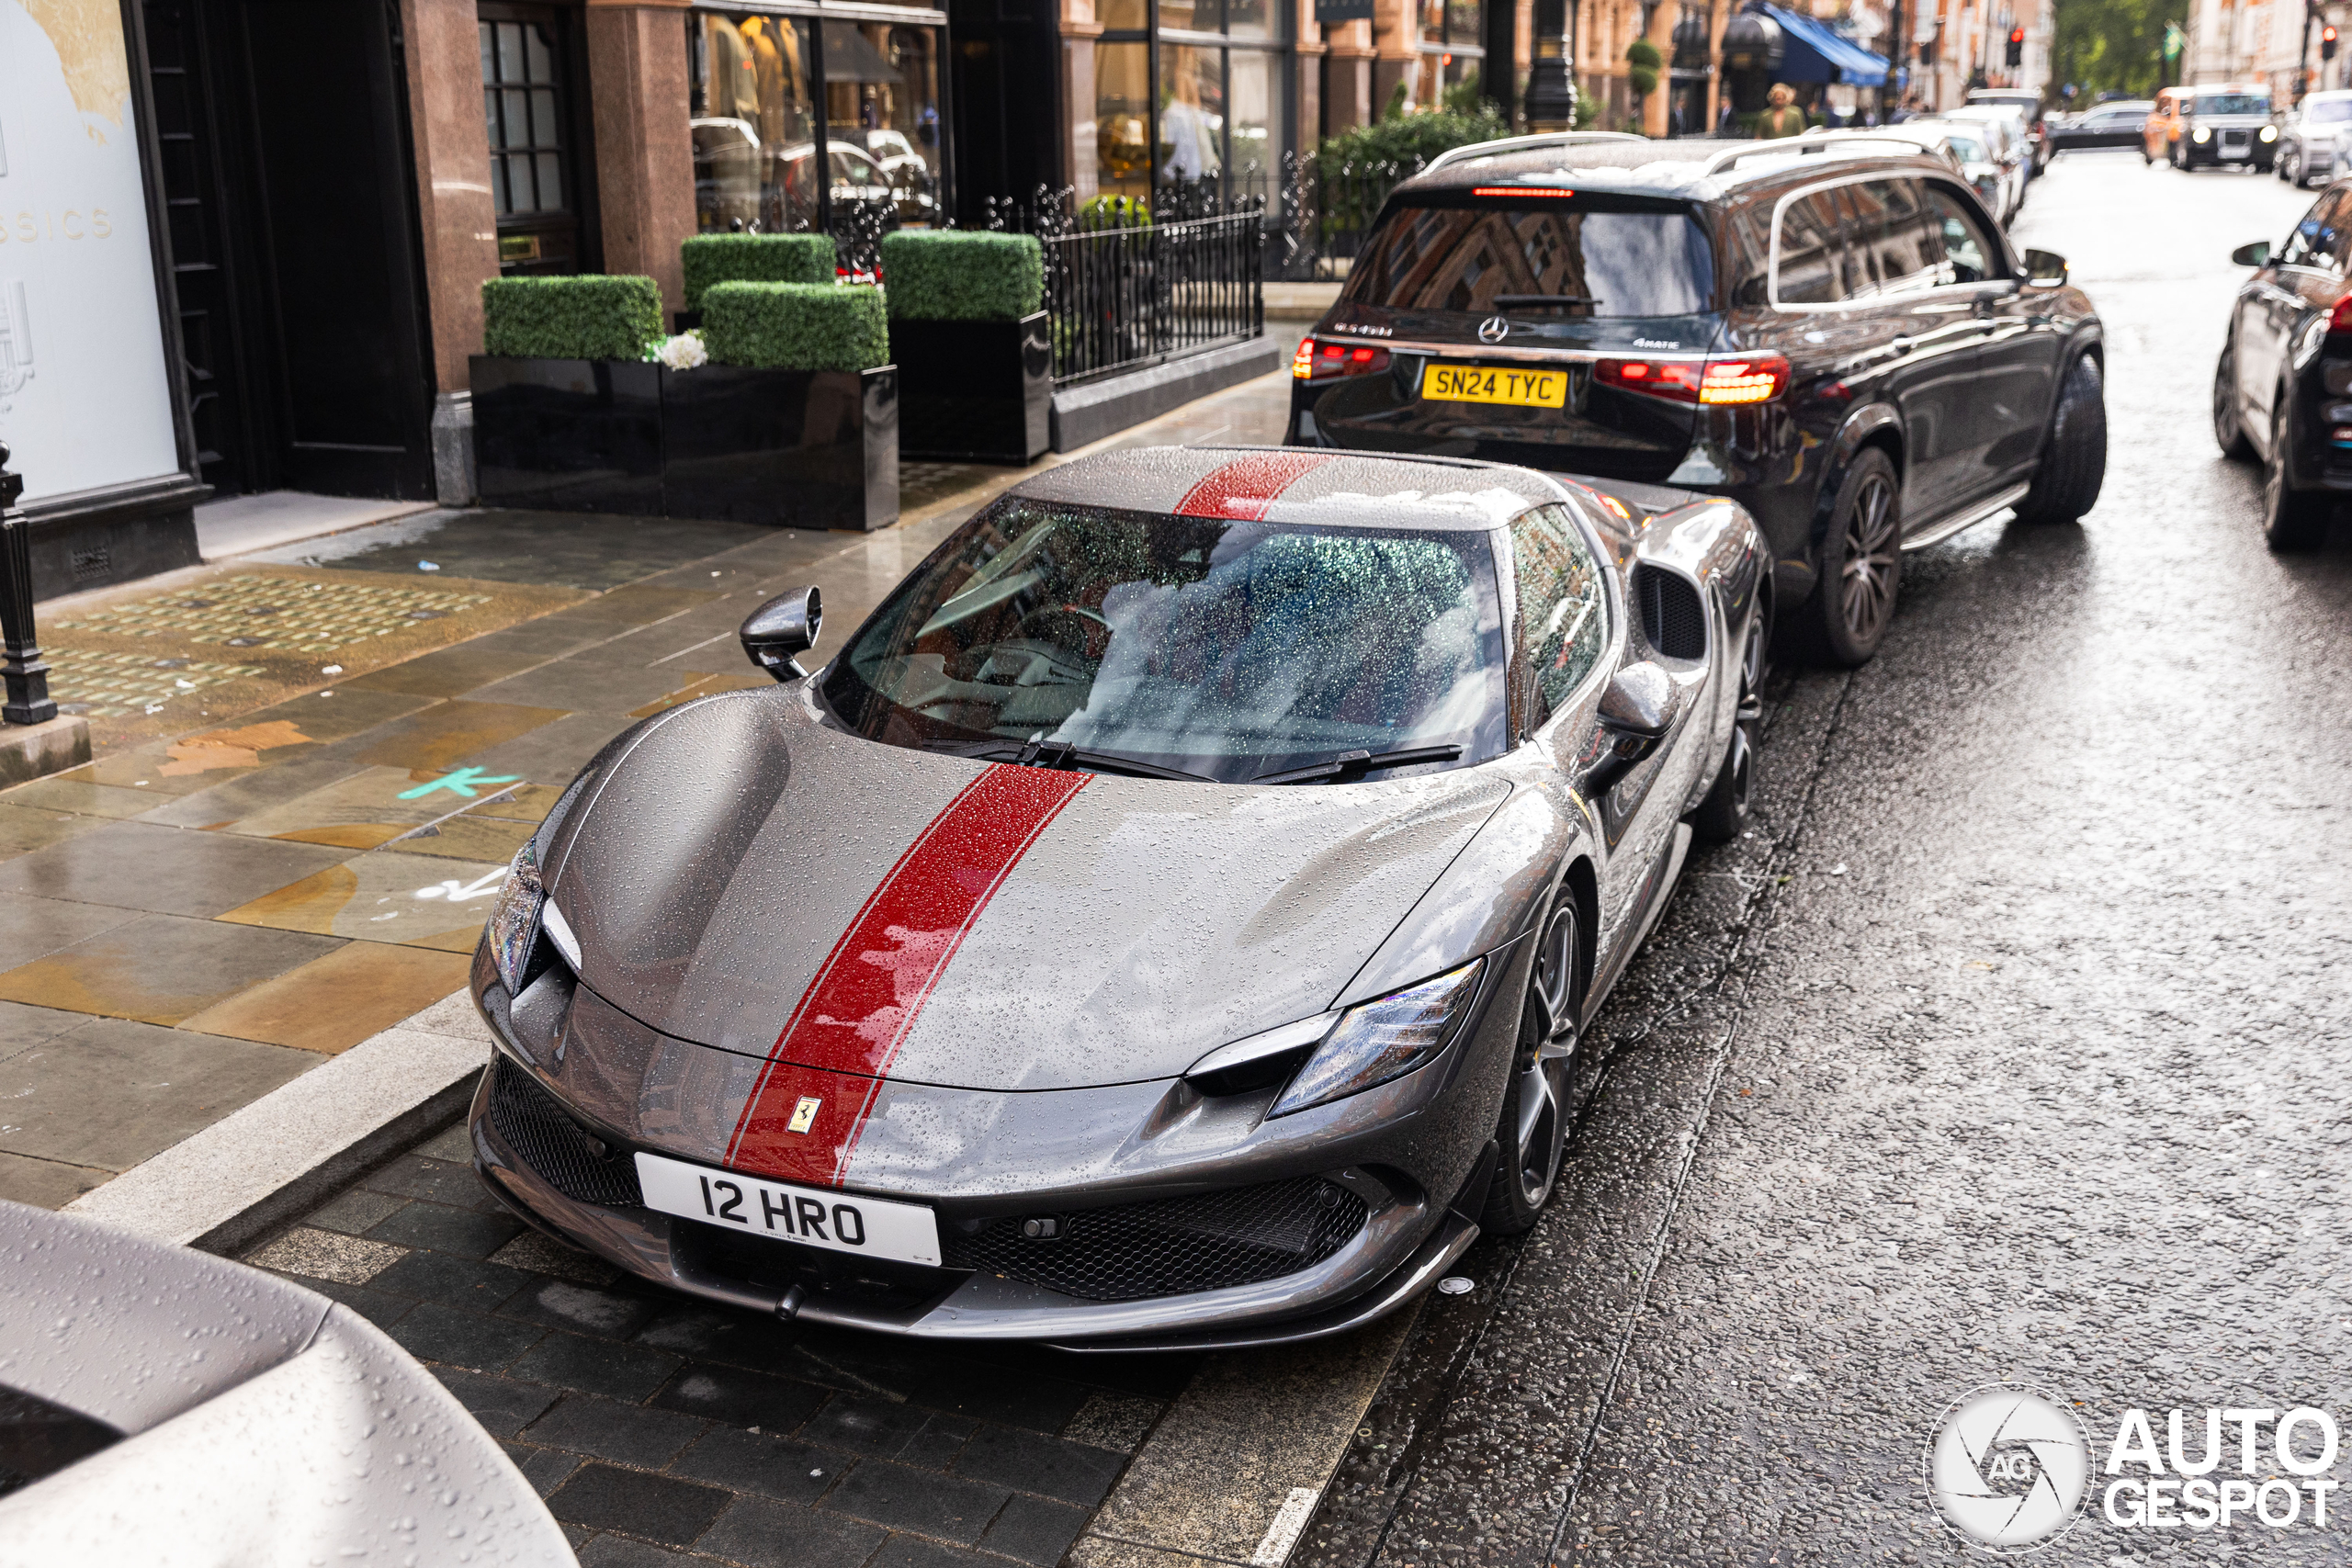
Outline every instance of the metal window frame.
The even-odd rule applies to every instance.
[[[1924,186],[1941,186],[1956,193],[1964,189],[1944,175],[1926,171],[1876,169],[1813,182],[1781,196],[1774,206],[1768,265],[1768,307],[1785,314],[1819,314],[1882,308],[1891,303],[1945,299],[1961,292],[1974,293],[2005,281],[1998,278],[1947,284],[1915,292],[1826,302],[1782,301],[1780,295],[1783,222],[1786,209],[1796,201],[1815,193],[1871,179],[1910,178]],[[2017,260],[1996,224],[1989,230],[2011,283],[2016,282]]]

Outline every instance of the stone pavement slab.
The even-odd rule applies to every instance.
[[[113,716],[90,765],[0,797],[0,893],[24,902],[0,938],[0,1001],[179,1027],[200,1037],[273,1046],[311,1066],[359,1055],[401,1008],[456,987],[510,857],[579,768],[629,722],[704,694],[763,684],[734,639],[742,617],[783,589],[814,582],[826,594],[832,646],[971,510],[1021,475],[948,465],[923,473],[900,526],[866,536],[690,522],[514,512],[424,513],[45,608],[44,636],[102,663],[140,710]],[[1186,435],[1277,435],[1287,387],[1273,377],[1165,422]],[[20,1156],[0,1168],[0,1196],[54,1201],[81,1190],[93,1165],[35,1174]],[[1112,445],[1148,445],[1142,430]]]

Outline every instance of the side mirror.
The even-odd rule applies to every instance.
[[[821,626],[821,601],[819,588],[810,587],[786,592],[763,604],[743,622],[738,635],[750,660],[780,682],[805,677],[808,673],[795,661],[794,656],[814,647]]]
[[[1655,753],[1671,730],[1679,714],[1680,693],[1673,679],[1656,663],[1643,662],[1622,667],[1612,677],[1600,702],[1595,733],[1580,760],[1580,790],[1589,797],[1603,795],[1635,766]]]
[[[2251,267],[2260,267],[2267,265],[2270,257],[2270,243],[2267,241],[2259,241],[2238,247],[2231,253],[2231,259],[2234,265]]]
[[[2030,250],[2025,253],[2024,259],[2029,285],[2048,288],[2063,288],[2068,281],[2070,266],[2064,256],[2048,251]]]

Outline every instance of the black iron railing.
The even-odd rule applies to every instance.
[[[1276,276],[1292,281],[1327,281],[1345,278],[1385,201],[1396,185],[1421,172],[1425,164],[1418,157],[1407,163],[1328,163],[1320,158],[1284,155],[1279,254],[1269,259]]]
[[[1139,201],[1123,197],[1099,197],[1080,204],[1073,192],[1039,189],[1028,202],[989,200],[986,216],[989,228],[1034,233],[1045,251],[1045,307],[1051,316],[1057,382],[1065,384],[1148,366],[1256,337],[1262,333],[1268,243],[1263,197],[1195,186],[1170,186]]]

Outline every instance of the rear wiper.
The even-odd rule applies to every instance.
[[[1516,306],[1574,305],[1596,306],[1603,301],[1600,298],[1561,294],[1505,294],[1495,297],[1493,303],[1498,309],[1506,309]]]
[[[1190,782],[1220,782],[1208,776],[1151,763],[1114,753],[1077,748],[1066,742],[1032,740],[1019,747],[1002,746],[964,753],[978,760],[1002,761],[1050,769],[1071,769]]]
[[[1363,750],[1346,751],[1332,761],[1312,766],[1259,775],[1248,782],[1260,784],[1304,784],[1338,779],[1345,775],[1358,776],[1369,770],[1457,760],[1464,752],[1461,744],[1447,744],[1373,754]]]

